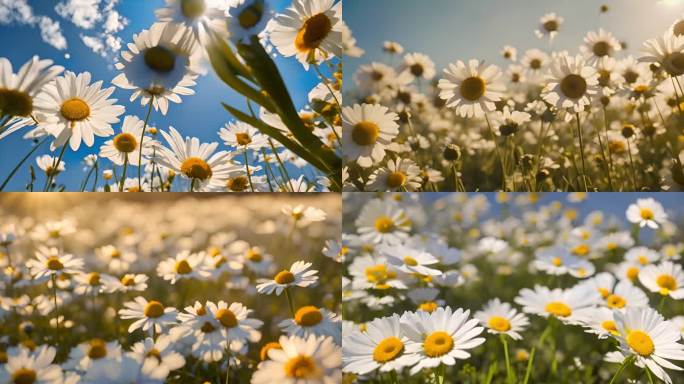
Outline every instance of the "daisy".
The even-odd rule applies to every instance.
[[[505,45],[501,51],[500,53],[503,58],[507,60],[514,62],[517,60],[517,49],[514,47],[509,45]]]
[[[305,227],[310,224],[314,222],[319,222],[324,221],[326,217],[326,213],[322,210],[315,207],[305,206],[300,204],[296,206],[286,205],[281,209],[282,213],[292,218],[297,227]]]
[[[559,16],[554,13],[549,13],[541,17],[539,21],[540,25],[536,31],[535,29],[535,35],[541,39],[547,37],[552,41],[558,33],[559,30],[565,19]]]
[[[657,229],[659,225],[663,224],[667,221],[668,217],[667,213],[664,210],[662,205],[653,198],[647,198],[645,199],[637,199],[636,203],[630,205],[627,210],[626,213],[627,220],[632,223],[637,224],[642,228],[646,226],[653,229]]]
[[[365,168],[381,161],[385,156],[385,149],[399,133],[397,121],[399,118],[397,114],[390,112],[388,108],[377,104],[356,104],[351,107],[344,107],[342,111],[343,128],[341,141],[346,157],[355,161],[361,166]]]
[[[209,276],[208,265],[206,261],[208,256],[206,252],[192,253],[188,250],[184,250],[175,256],[160,262],[156,270],[158,275],[172,284],[184,279],[201,279]]]
[[[501,112],[497,112],[494,119],[496,120],[498,127],[498,133],[503,136],[509,136],[517,133],[522,125],[531,121],[531,116],[529,113],[511,110],[509,106],[505,106]]]
[[[258,330],[264,323],[260,320],[247,317],[254,311],[249,309],[241,303],[233,303],[229,304],[223,301],[217,303],[207,302],[206,307],[206,311],[215,321],[225,341],[228,345],[235,341],[240,344],[244,344],[248,341],[253,342],[257,342],[261,339],[261,334]]]
[[[487,328],[488,332],[494,334],[504,334],[509,336],[515,340],[520,340],[522,337],[519,332],[523,331],[529,324],[529,320],[525,314],[519,312],[508,303],[503,303],[498,298],[488,301],[481,311],[475,312],[474,318],[478,319],[483,326]]]
[[[158,148],[159,164],[170,169],[190,181],[191,185],[190,190],[204,192],[223,188],[230,173],[237,168],[229,161],[232,155],[228,152],[222,151],[214,153],[219,143],[200,143],[199,139],[188,137],[184,140],[178,131],[170,126],[168,134],[162,130],[161,134],[171,148],[163,147]]]
[[[664,296],[669,296],[675,299],[684,299],[684,272],[681,265],[669,261],[665,261],[657,265],[648,265],[641,270],[638,277],[640,282],[651,292],[657,292]]]
[[[551,73],[548,78],[548,82],[544,89],[542,96],[544,100],[559,109],[566,109],[571,113],[579,113],[584,111],[585,107],[591,104],[591,99],[599,92],[598,81],[598,72],[592,67],[587,65],[581,56],[574,57],[563,55],[555,61],[551,68]]]
[[[412,53],[405,56],[399,70],[401,72],[409,73],[413,78],[420,79],[431,80],[436,74],[434,62],[427,55],[420,53]]]
[[[36,158],[36,162],[39,168],[44,172],[46,176],[56,176],[60,173],[65,171],[65,162],[61,160],[57,163],[57,158],[51,156],[46,154],[46,155],[39,156]]]
[[[105,291],[110,293],[117,292],[122,292],[124,293],[133,291],[142,292],[146,290],[149,277],[143,274],[126,274],[119,279],[108,275],[102,276],[103,283]]]
[[[649,306],[649,302],[648,298],[642,290],[635,286],[628,280],[620,280],[615,286],[614,283],[615,279],[608,273],[602,273],[601,278],[593,284],[597,285],[599,281],[604,280],[604,285],[595,290],[599,292],[604,300],[601,304],[613,310],[620,310],[624,308]]]
[[[148,30],[144,30],[133,37],[134,43],[127,44],[130,51],[122,51],[121,56],[122,60],[116,63],[115,67],[122,72],[112,80],[112,84],[124,89],[133,90],[131,102],[141,96],[141,104],[146,105],[151,102],[155,110],[160,110],[162,114],[166,115],[168,108],[168,102],[181,103],[180,95],[191,95],[195,93],[190,87],[194,86],[198,71],[199,50],[192,32],[179,24],[171,23],[156,23]]]
[[[355,257],[349,268],[349,272],[353,279],[352,285],[354,289],[373,289],[382,291],[393,288],[400,289],[406,289],[407,287],[398,277],[395,269],[387,265],[387,259],[383,257],[363,256]]]
[[[68,360],[65,365],[65,367],[82,372],[88,371],[91,366],[92,365],[98,362],[103,362],[107,359],[117,359],[121,357],[121,347],[117,341],[107,342],[101,339],[93,339],[86,342],[82,343],[71,349]]]
[[[40,346],[34,352],[24,347],[20,347],[17,353],[7,355],[7,360],[0,371],[0,382],[5,383],[21,383],[44,384],[59,384],[63,383],[63,375],[62,370],[59,365],[53,364],[53,361],[56,355],[56,349],[48,346]]]
[[[366,65],[361,65],[355,73],[353,78],[358,89],[363,92],[367,93],[371,93],[383,91],[388,87],[394,83],[397,76],[395,69],[383,63],[374,62]]]
[[[295,0],[292,5],[282,13],[276,15],[269,23],[268,27],[269,39],[280,53],[285,57],[295,56],[308,71],[309,64],[317,64],[328,59],[332,56],[342,56],[341,37],[342,2],[331,0]]]
[[[100,294],[104,291],[104,284],[103,277],[107,276],[97,272],[91,272],[89,273],[84,273],[78,274],[74,276],[74,280],[76,285],[74,288],[74,293],[81,295],[88,295],[92,296]]]
[[[629,263],[639,264],[643,266],[657,262],[661,256],[657,251],[642,246],[638,246],[630,249],[626,252],[624,257],[626,261],[631,262]]]
[[[38,125],[56,138],[51,145],[52,150],[69,142],[71,149],[77,151],[82,141],[90,148],[94,143],[94,136],[106,137],[115,133],[110,125],[119,122],[118,116],[124,113],[124,107],[115,104],[117,100],[108,98],[113,94],[114,87],[102,89],[102,81],[91,84],[91,75],[88,71],[78,75],[68,70],[65,75],[46,85],[34,101],[36,112],[43,116]]]
[[[138,342],[133,345],[128,355],[139,361],[143,361],[147,363],[150,359],[156,367],[156,370],[160,370],[164,371],[166,377],[169,372],[180,368],[185,365],[185,358],[179,353],[174,350],[173,340],[167,335],[161,335],[155,340],[148,337],[143,340]]]
[[[587,33],[584,39],[584,44],[579,48],[586,58],[589,65],[595,65],[602,60],[606,58],[614,55],[614,53],[619,51],[623,48],[620,43],[611,33],[600,28],[598,32],[591,31]]]
[[[323,255],[332,259],[340,263],[344,262],[348,255],[350,250],[349,246],[347,244],[348,242],[343,235],[343,241],[327,240],[324,247],[322,251]]]
[[[70,254],[61,254],[57,248],[52,248],[40,247],[35,254],[36,258],[29,260],[26,264],[31,274],[36,280],[45,277],[54,277],[58,278],[64,275],[72,275],[81,272],[85,261]]]
[[[165,0],[166,6],[155,10],[155,14],[158,20],[163,23],[170,23],[182,25],[192,30],[198,40],[210,31],[226,34],[225,32],[229,24],[226,19],[224,10],[221,6],[221,1],[217,0]]]
[[[420,169],[412,160],[399,158],[395,160],[390,158],[387,163],[387,168],[379,168],[369,177],[368,184],[369,190],[376,191],[415,191],[421,188],[422,181]]]
[[[448,68],[444,70],[445,78],[439,81],[438,86],[440,90],[439,97],[447,102],[445,106],[456,109],[457,113],[463,117],[480,117],[487,113],[495,110],[495,102],[499,101],[503,95],[503,87],[496,83],[502,74],[499,68],[493,65],[486,65],[483,61],[471,60],[466,64],[459,60],[454,64],[450,64]]]
[[[126,163],[136,166],[140,166],[140,161],[145,165],[148,161],[147,157],[153,153],[153,149],[156,143],[147,136],[142,140],[143,145],[142,157],[138,156],[140,152],[139,147],[139,141],[143,133],[144,127],[144,122],[135,116],[126,116],[121,126],[121,133],[117,134],[112,140],[108,140],[101,146],[99,155],[110,160],[115,164],[120,166]]]
[[[639,59],[640,62],[655,63],[659,63],[664,70],[671,76],[676,77],[680,76],[684,74],[684,36],[677,36],[667,33],[662,36],[655,39],[648,40],[644,43],[645,51],[645,55]]]
[[[395,246],[386,246],[381,248],[380,252],[388,257],[388,262],[403,272],[411,274],[430,275],[440,275],[443,273],[438,269],[429,267],[439,263],[439,259],[438,259],[429,253],[422,250],[410,248],[403,245],[397,245]]]
[[[244,122],[232,122],[227,124],[219,130],[219,137],[223,140],[225,145],[236,148],[240,151],[244,151],[250,149],[257,151],[261,149],[269,146],[268,141],[269,137],[263,134],[256,128]]]
[[[341,338],[341,334],[340,321],[336,315],[326,309],[310,305],[301,307],[296,311],[293,319],[285,319],[278,324],[279,328],[286,334],[306,338],[313,335],[317,337],[326,336],[331,336],[337,343]]]
[[[415,304],[417,305],[417,311],[432,312],[438,308],[444,306],[445,301],[437,298],[440,293],[438,289],[434,288],[427,287],[423,288],[414,288],[410,290],[407,294],[408,298]]]
[[[678,343],[681,337],[679,331],[670,321],[666,321],[661,315],[650,307],[629,309],[625,312],[615,312],[614,316],[618,335],[614,336],[620,342],[619,349],[624,355],[633,357],[637,366],[645,366],[660,379],[667,383],[671,384],[672,380],[663,368],[682,370],[667,360],[684,360],[684,345]]]
[[[614,318],[614,311],[606,307],[596,307],[594,308],[589,308],[582,311],[582,317],[580,321],[581,325],[584,327],[586,332],[589,333],[596,334],[599,339],[605,339],[612,335],[614,336],[618,334],[617,327]],[[621,363],[623,359],[617,362]]]
[[[103,263],[108,270],[112,273],[118,274],[126,272],[130,269],[131,264],[137,260],[137,255],[130,250],[121,248],[111,245],[106,245],[95,249],[95,254],[99,261]]]
[[[538,249],[535,253],[536,257],[533,264],[537,269],[551,275],[561,275],[569,273],[570,270],[582,260],[577,257],[572,255],[567,248],[559,246],[554,246],[552,247]]]
[[[413,345],[413,350],[407,350],[408,337],[404,336],[401,330],[400,318],[398,314],[394,314],[390,317],[378,318],[366,324],[364,331],[356,329],[344,337],[343,346],[343,371],[361,375],[365,375],[373,371],[386,372],[392,371],[401,372],[403,368],[411,366],[417,363],[420,357],[410,353],[417,352],[418,343]]]
[[[401,54],[405,51],[404,50],[403,46],[397,42],[389,41],[385,41],[383,44],[383,51],[389,54],[393,55],[397,54]]]
[[[544,52],[538,49],[532,49],[527,51],[526,51],[524,56],[521,62],[527,72],[528,77],[529,77],[536,81],[542,77],[543,72],[547,66],[549,61],[548,55]]]
[[[317,338],[313,336],[304,339],[294,336],[281,336],[278,342],[281,348],[270,348],[267,353],[268,359],[261,363],[251,379],[252,384],[269,384],[275,382],[286,384],[297,384],[301,383],[314,384],[327,384],[338,383],[342,381],[342,373],[340,369],[342,356],[342,350],[329,338]]]
[[[408,238],[408,233],[411,229],[410,224],[403,209],[392,203],[379,200],[372,200],[364,206],[355,222],[358,233],[362,240],[376,244],[384,243],[387,244],[396,244]]]
[[[317,270],[308,270],[313,264],[302,261],[296,261],[288,270],[284,270],[278,273],[272,280],[260,279],[256,288],[259,293],[266,294],[271,294],[274,292],[278,296],[286,289],[293,286],[306,287],[313,285],[318,279]]]
[[[454,311],[449,307],[436,309],[433,313],[420,312],[414,313],[408,312],[401,316],[401,324],[403,332],[407,337],[407,358],[419,359],[418,363],[411,368],[410,372],[413,376],[424,368],[435,368],[442,364],[447,365],[454,365],[457,359],[466,359],[471,356],[466,350],[474,348],[484,343],[485,339],[479,336],[485,328],[478,327],[478,319],[468,319],[470,311],[459,308]]]
[[[552,315],[566,324],[577,324],[582,310],[596,305],[599,301],[599,293],[581,285],[568,289],[550,289],[546,287],[535,285],[534,290],[523,288],[515,299],[515,302],[523,307],[524,312],[535,314],[547,318]]]
[[[679,260],[681,257],[683,251],[684,253],[684,244],[680,243],[675,244],[670,243],[663,245],[660,250],[661,257],[665,260]],[[2,243],[1,239],[0,242]],[[0,237],[1,238],[1,234]]]
[[[42,90],[45,85],[49,83],[59,75],[64,69],[62,66],[53,66],[52,60],[41,60],[38,56],[34,56],[22,66],[16,74],[13,71],[11,62],[6,58],[0,58],[0,115],[5,116],[28,117],[33,113],[34,101],[35,96]],[[5,132],[6,135],[12,132]]]
[[[269,1],[259,0],[232,0],[227,12],[229,17],[228,22],[228,33],[232,41],[236,43],[243,43],[248,44],[252,36],[258,35],[263,31],[270,19],[272,12]]]
[[[151,334],[158,334],[162,332],[164,328],[176,323],[176,318],[177,312],[175,308],[171,307],[164,307],[161,302],[154,300],[149,301],[139,295],[132,301],[124,303],[124,308],[118,311],[119,316],[123,319],[136,319],[128,328],[128,332],[131,333],[140,328],[145,332],[149,330]]]

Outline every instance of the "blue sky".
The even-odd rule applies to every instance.
[[[417,1],[413,0],[375,0],[371,1],[353,0],[344,3],[344,18],[354,33],[360,47],[367,51],[364,57],[346,62],[345,70],[348,75],[354,73],[359,65],[374,61],[386,62],[387,56],[381,51],[383,40],[396,41],[403,45],[407,52],[422,52],[432,57],[440,71],[450,62],[475,58],[502,65],[504,60],[499,58],[499,52],[505,44],[517,47],[520,56],[526,49],[549,47],[534,35],[540,17],[549,12],[555,12],[566,19],[561,32],[555,40],[554,48],[576,52],[587,31],[596,30],[601,26],[627,42],[631,50],[639,49],[645,40],[661,35],[670,24],[684,14],[684,0],[625,0],[442,0]],[[612,10],[607,14],[599,15],[600,4],[608,4]],[[354,84],[347,81],[346,85],[350,88]]]
[[[78,27],[71,21],[60,16],[55,10],[56,1],[27,0],[35,15],[47,16],[58,22],[68,45],[67,50],[59,50],[43,41],[39,29],[35,26],[25,25],[15,22],[5,26],[0,20],[0,57],[6,57],[12,62],[14,71],[34,55],[50,59],[76,73],[84,71],[90,71],[94,81],[103,80],[105,86],[112,86],[111,81],[118,72],[113,68],[114,58],[103,58],[84,45],[79,35],[92,32]],[[184,135],[198,137],[203,141],[220,141],[217,133],[219,128],[232,119],[221,106],[221,101],[244,109],[245,99],[232,91],[214,75],[210,68],[209,74],[200,78],[195,89],[196,95],[183,98],[181,105],[171,104],[167,116],[162,116],[159,112],[151,114],[150,125],[166,130],[170,124]],[[124,45],[132,41],[132,37],[155,22],[154,10],[164,4],[164,0],[121,0],[115,9],[130,21],[128,25],[116,35],[122,38]],[[295,58],[278,58],[276,61],[298,107],[306,105],[308,92],[318,83],[314,70],[306,72]],[[20,131],[0,141],[0,180],[4,179],[9,172],[30,149],[29,143],[22,138],[24,131]],[[87,153],[99,153],[99,147],[107,138],[97,138],[95,145],[91,149],[82,145],[78,152],[74,153],[69,150],[65,156],[67,171],[59,177],[60,183],[64,183],[76,189],[84,176],[80,162]],[[131,92],[117,88],[113,96],[126,108],[126,112],[144,119],[147,109],[139,104],[139,98],[135,103],[128,102]],[[23,190],[28,178],[28,164],[36,164],[34,159],[26,163],[5,190]],[[291,4],[289,0],[270,0],[275,10],[282,10]],[[36,155],[50,152],[46,144]],[[65,58],[65,53],[70,55],[69,59]],[[42,187],[40,181],[37,186]]]

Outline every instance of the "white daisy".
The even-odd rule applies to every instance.
[[[542,38],[547,37],[552,41],[558,33],[559,30],[564,21],[564,18],[559,16],[554,13],[548,13],[540,18],[539,23],[540,23],[539,28],[535,30],[535,34],[538,38]]]
[[[380,249],[380,252],[388,257],[388,262],[403,272],[411,274],[413,273],[430,276],[437,275],[441,275],[443,271],[430,267],[439,263],[439,259],[427,252],[419,249],[415,249],[402,245],[397,245],[393,246],[385,246]]]
[[[668,218],[667,214],[664,210],[662,205],[653,198],[647,198],[643,199],[638,199],[635,203],[630,205],[627,210],[626,213],[627,220],[632,223],[637,224],[641,227],[647,226],[650,228],[657,229],[662,224],[666,222]]]
[[[157,368],[154,370],[162,370],[165,378],[169,372],[180,368],[185,365],[185,358],[179,353],[174,350],[174,344],[172,339],[167,335],[161,335],[155,340],[148,337],[143,340],[138,342],[133,345],[128,355],[139,361],[150,362]]]
[[[198,40],[211,31],[225,35],[229,24],[225,16],[225,11],[221,0],[165,0],[166,6],[155,10],[155,15],[160,22],[178,24],[183,26],[192,30]]]
[[[359,256],[354,258],[349,268],[349,272],[353,279],[352,285],[354,289],[373,289],[382,291],[393,288],[400,289],[405,289],[408,287],[398,278],[396,269],[387,265],[387,259],[383,257],[363,256]]]
[[[496,334],[504,334],[509,336],[515,340],[520,340],[522,337],[519,332],[523,331],[529,324],[529,320],[525,314],[519,312],[508,303],[501,302],[498,298],[496,298],[487,302],[481,311],[475,312],[474,318],[478,319],[482,325],[486,327],[489,333]]]
[[[156,270],[158,275],[171,284],[174,284],[180,280],[187,279],[200,279],[208,277],[210,273],[208,270],[209,266],[206,262],[208,255],[204,252],[192,253],[185,249],[174,257],[161,261],[158,265]]]
[[[405,211],[397,205],[390,201],[384,201],[376,199],[370,201],[364,206],[355,222],[358,233],[363,241],[378,244],[382,243],[387,244],[396,244],[408,238],[408,233],[411,229],[411,224],[406,215]]]
[[[227,11],[229,16],[228,23],[228,32],[231,40],[236,43],[241,42],[247,44],[252,36],[258,35],[263,31],[270,19],[272,11],[269,2],[264,0],[231,0],[230,7]]]
[[[110,160],[115,164],[120,166],[127,162],[135,167],[140,165],[139,159],[145,165],[148,161],[147,157],[152,154],[155,143],[152,139],[146,136],[143,140],[142,158],[138,155],[140,151],[139,146],[139,141],[143,133],[144,127],[144,122],[135,116],[126,116],[121,126],[121,133],[117,134],[112,140],[108,140],[101,146],[99,155]]]
[[[37,166],[44,172],[46,176],[55,176],[64,171],[65,171],[65,161],[60,160],[58,165],[57,163],[57,158],[46,154],[47,155],[38,156],[36,159]]]
[[[659,63],[664,70],[671,76],[676,77],[684,75],[684,36],[676,36],[670,33],[666,33],[658,38],[649,40],[644,43],[645,51],[646,55],[640,58],[638,61],[650,63]]]
[[[41,346],[33,352],[26,348],[21,347],[16,353],[8,354],[6,362],[0,371],[0,382],[5,383],[21,383],[44,384],[63,384],[63,375],[62,370],[59,365],[53,363],[56,353],[56,349],[48,346]]]
[[[301,307],[296,311],[293,319],[286,319],[277,324],[285,334],[306,338],[312,335],[319,337],[322,336],[331,336],[338,344],[341,340],[341,323],[338,316],[324,308],[321,308],[311,305]]]
[[[366,168],[381,161],[385,156],[385,149],[399,133],[398,115],[392,112],[386,107],[375,104],[356,104],[350,107],[344,107],[342,111],[343,128],[341,140],[345,155],[348,159],[356,161],[359,165]]]
[[[128,328],[128,332],[131,333],[140,328],[146,332],[149,330],[151,334],[159,334],[166,328],[176,322],[176,318],[177,312],[175,308],[171,307],[164,307],[161,302],[154,300],[149,301],[139,295],[132,301],[124,303],[124,308],[118,311],[119,316],[123,319],[136,319]]]
[[[664,296],[669,296],[675,299],[684,299],[684,271],[681,265],[669,261],[665,261],[657,265],[649,265],[643,268],[639,274],[639,280],[650,292],[657,292]]]
[[[484,61],[470,60],[467,65],[460,60],[451,64],[444,71],[445,78],[440,79],[438,86],[440,90],[439,97],[446,101],[446,106],[454,109],[463,117],[480,117],[487,113],[495,110],[495,102],[500,100],[504,90],[502,86],[497,83],[502,74],[499,68],[493,65],[486,65]]]
[[[600,28],[598,32],[591,31],[587,33],[584,39],[584,45],[580,46],[580,51],[584,54],[587,59],[589,65],[595,65],[600,61],[608,57],[612,57],[614,53],[619,51],[623,48],[620,43],[611,33]]]
[[[535,285],[534,290],[527,288],[522,289],[519,294],[515,299],[515,302],[523,307],[524,312],[535,314],[545,318],[552,316],[567,324],[577,324],[580,318],[580,310],[594,306],[599,302],[600,298],[599,293],[580,284],[570,289],[550,289],[546,287]]]
[[[35,254],[36,258],[28,261],[26,265],[34,279],[39,279],[45,277],[60,277],[66,274],[71,275],[81,272],[84,264],[83,260],[70,254],[63,254],[56,248],[40,247]]]
[[[422,181],[420,169],[415,162],[409,159],[388,159],[386,168],[382,167],[373,172],[368,180],[368,189],[372,191],[415,191],[421,188]]]
[[[288,270],[284,270],[278,273],[272,280],[260,279],[259,283],[256,287],[258,292],[264,294],[271,294],[275,292],[276,295],[280,295],[287,288],[295,286],[303,287],[307,287],[315,284],[318,279],[317,270],[308,270],[313,264],[302,261],[296,261]]]
[[[427,55],[420,53],[412,53],[404,56],[404,59],[398,71],[408,73],[413,77],[417,79],[431,80],[436,74],[434,62]]]
[[[627,261],[634,264],[638,264],[644,266],[657,262],[661,257],[660,253],[647,247],[642,246],[638,246],[630,249],[625,253],[624,258]]]
[[[223,301],[217,303],[207,302],[206,307],[207,313],[212,316],[227,346],[234,342],[244,345],[247,341],[252,342],[257,342],[261,339],[261,334],[258,330],[264,323],[260,320],[248,317],[253,311],[242,304],[236,302],[229,304]]]
[[[251,149],[257,151],[263,148],[269,147],[269,137],[263,134],[256,128],[244,122],[232,122],[227,124],[219,130],[219,137],[223,140],[225,145],[236,148],[240,151]]]
[[[572,56],[563,55],[556,59],[551,67],[551,73],[548,78],[548,82],[542,94],[543,99],[554,106],[559,109],[565,109],[572,113],[579,113],[584,111],[585,107],[591,104],[591,100],[599,92],[598,79],[598,74],[595,68],[586,65],[585,60],[580,56],[570,57]]]
[[[107,361],[104,359],[117,359],[121,357],[121,347],[117,341],[107,342],[101,339],[96,338],[79,344],[70,350],[68,361],[65,363],[65,367],[82,372],[87,372],[94,363]]]
[[[41,91],[43,87],[54,79],[65,69],[61,66],[52,66],[52,60],[41,60],[38,56],[34,56],[22,66],[18,72],[14,74],[11,62],[5,57],[0,58],[0,115],[5,116],[28,117],[33,113],[34,97]],[[4,131],[5,136],[11,132]]]

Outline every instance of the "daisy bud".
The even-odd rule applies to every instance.
[[[635,135],[635,129],[634,125],[630,124],[625,124],[623,127],[621,132],[623,137],[627,138],[628,139]]]
[[[445,160],[450,161],[457,161],[460,159],[461,155],[461,150],[459,146],[454,144],[449,144],[444,150],[443,155]]]

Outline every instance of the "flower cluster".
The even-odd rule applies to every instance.
[[[341,321],[336,312],[340,304],[339,279],[339,220],[333,219],[341,204],[332,196],[320,196],[306,200],[285,197],[265,205],[260,197],[244,198],[221,197],[150,199],[144,197],[112,199],[78,197],[79,204],[73,206],[68,198],[51,198],[52,214],[34,214],[26,207],[40,202],[33,197],[10,195],[0,209],[6,221],[0,229],[0,383],[27,383],[76,384],[230,382],[272,383],[276,379],[285,383],[332,383],[341,380]]]
[[[536,33],[548,46],[519,52],[514,46],[504,45],[499,60],[508,63],[503,68],[491,62],[496,58],[458,60],[439,72],[428,54],[406,53],[398,42],[386,42],[382,48],[394,65],[377,62],[361,65],[353,75],[354,84],[346,96],[350,103],[342,110],[343,127],[342,140],[345,163],[343,174],[345,190],[368,191],[604,191],[679,190],[684,187],[683,152],[681,133],[684,122],[684,89],[681,84],[684,71],[684,19],[680,17],[658,37],[644,42],[641,50],[632,52],[610,32],[602,28],[587,32],[576,52],[554,49],[553,40],[572,21],[551,13],[541,17]],[[602,7],[601,13],[609,13],[609,7]]]
[[[533,194],[385,194],[378,196],[345,193],[342,243],[347,249],[344,262],[343,293],[343,370],[347,379],[368,382],[483,382],[506,383],[561,382],[608,382],[619,378],[659,380],[669,384],[682,380],[680,360],[684,360],[684,270],[681,264],[684,245],[679,241],[682,229],[654,198],[639,199],[622,212],[590,208],[607,206],[613,197],[578,193],[548,196]]]

